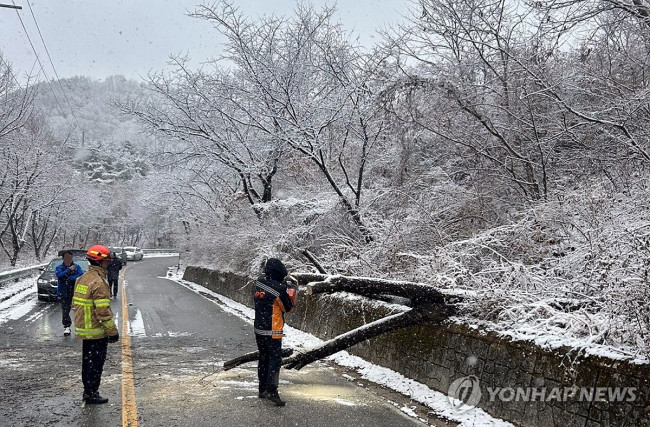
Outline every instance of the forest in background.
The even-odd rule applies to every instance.
[[[0,239],[3,266],[46,257],[64,244],[81,245],[96,243],[179,248],[194,263],[255,275],[266,256],[280,256],[294,269],[309,268],[300,252],[308,248],[330,272],[417,281],[440,287],[467,289],[474,296],[458,316],[497,330],[518,331],[533,339],[552,335],[574,338],[583,346],[612,345],[624,356],[647,358],[650,353],[650,291],[649,153],[650,3],[645,0],[557,1],[419,0],[406,24],[385,31],[377,45],[363,48],[337,22],[336,8],[318,9],[301,2],[292,16],[247,17],[226,1],[199,5],[191,16],[208,22],[229,41],[211,62],[190,69],[187,57],[171,57],[169,70],[151,73],[144,82],[133,82],[117,76],[101,81],[80,77],[60,81],[76,114],[75,124],[54,99],[59,88],[40,83],[18,85],[6,61],[0,61]]]

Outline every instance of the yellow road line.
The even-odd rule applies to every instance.
[[[126,290],[124,286],[125,270],[122,271],[122,325],[121,329],[122,347],[122,426],[138,427],[137,409],[135,393],[133,364],[132,360],[130,335],[128,333],[128,328],[129,318],[128,311]]]

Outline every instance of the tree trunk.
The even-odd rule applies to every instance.
[[[297,352],[281,363],[288,369],[294,369],[298,370],[311,363],[329,356],[361,342],[380,335],[400,329],[421,324],[428,321],[434,321],[441,322],[450,316],[453,312],[452,308],[443,304],[431,305],[426,308],[421,307],[415,308],[403,313],[398,313],[365,325],[334,338],[305,352]]]
[[[330,276],[323,280],[316,282],[309,283],[307,286],[307,294],[312,295],[320,293],[349,292],[371,297],[377,295],[392,295],[400,297],[409,298],[416,305],[426,303],[444,303],[452,299],[456,302],[460,301],[460,297],[447,295],[431,286],[416,283],[368,278],[337,276]]]
[[[302,253],[315,267],[318,271],[319,273],[323,274],[327,274],[327,272],[325,269],[316,258],[309,250],[306,249],[302,251]]]
[[[299,351],[295,349],[283,349],[283,357],[291,355],[282,361],[282,365],[289,369],[294,369],[298,370],[313,362],[327,357],[361,342],[383,334],[407,327],[414,326],[427,322],[442,322],[454,313],[454,307],[444,304],[428,304],[411,309],[406,312],[395,314],[370,323],[338,336],[306,351]],[[245,363],[257,360],[259,356],[259,352],[252,352],[228,361],[224,363],[224,370],[228,370]]]
[[[243,355],[225,362],[223,366],[223,370],[227,371],[245,363],[259,360],[259,351],[254,351]],[[283,348],[282,351],[282,357],[287,357],[292,355],[294,351],[292,348]]]

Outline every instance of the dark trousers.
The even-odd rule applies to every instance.
[[[111,276],[108,277],[109,289],[112,289],[112,296],[117,296],[118,288],[119,277],[109,277]]]
[[[61,301],[62,313],[62,323],[65,328],[72,326],[72,321],[70,315],[71,308],[73,296],[70,292],[68,295],[63,295],[60,297]]]
[[[106,337],[101,339],[87,339],[83,340],[82,351],[82,380],[84,387],[84,393],[90,395],[98,391],[100,385],[103,368],[106,359],[108,342]]]
[[[265,392],[273,394],[277,393],[279,381],[279,376],[282,357],[282,339],[275,339],[270,336],[265,336],[256,334],[256,340],[259,353],[258,370],[259,392]]]

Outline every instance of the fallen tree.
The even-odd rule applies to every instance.
[[[234,368],[240,365],[250,362],[257,361],[259,358],[259,351],[254,351],[243,355],[225,362],[223,366],[223,370],[226,371]],[[287,357],[292,355],[294,351],[292,348],[283,348],[282,351],[282,357]]]
[[[453,314],[453,307],[442,304],[432,304],[425,307],[417,307],[405,312],[392,315],[370,323],[338,336],[318,346],[302,351],[295,348],[292,356],[282,360],[282,365],[289,369],[299,370],[303,367],[313,362],[327,357],[361,342],[380,335],[400,329],[418,325],[427,322],[441,322]]]
[[[455,313],[455,303],[460,302],[462,298],[450,293],[446,293],[424,284],[359,277],[331,276],[315,273],[297,273],[293,275],[301,285],[307,286],[307,295],[341,292],[349,292],[373,298],[389,295],[407,299],[413,307],[407,311],[391,315],[367,324],[338,336],[315,347],[304,349],[290,348],[284,349],[282,365],[289,369],[299,369],[313,362],[327,357],[361,342],[392,331],[429,322],[440,323]],[[259,356],[258,352],[252,352],[223,363],[225,371],[245,363],[257,360]]]
[[[452,293],[447,293],[429,285],[419,283],[362,277],[353,277],[337,275],[329,276],[323,274],[309,273],[299,273],[292,275],[297,278],[300,284],[305,285],[307,295],[312,295],[324,293],[349,292],[373,298],[384,295],[389,295],[410,299],[414,306],[422,304],[441,304],[446,303],[453,304],[461,302],[462,298]]]
[[[327,357],[361,342],[386,333],[407,327],[414,326],[427,322],[442,322],[454,313],[453,307],[445,304],[431,304],[411,309],[405,312],[394,314],[367,324],[343,334],[314,347],[305,349],[289,348],[283,349],[282,354],[283,359],[282,365],[289,369],[299,370],[310,363]],[[232,369],[242,364],[258,360],[260,352],[254,351],[225,362],[223,366],[224,371]]]

